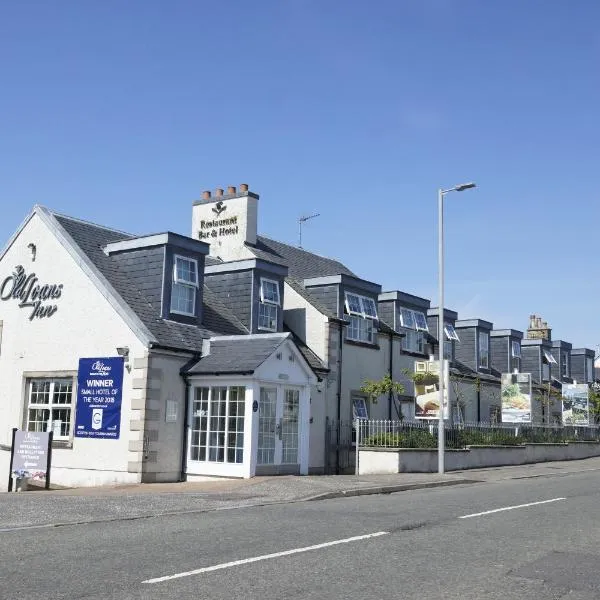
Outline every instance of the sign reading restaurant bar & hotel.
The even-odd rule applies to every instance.
[[[236,216],[225,218],[219,218],[223,212],[228,208],[221,200],[212,209],[217,218],[212,220],[200,220],[200,229],[198,235],[200,240],[205,240],[230,235],[235,235],[239,233],[238,217]]]

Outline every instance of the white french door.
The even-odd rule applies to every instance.
[[[262,465],[294,465],[299,463],[299,430],[300,408],[300,394],[298,389],[290,388],[279,388],[273,387],[260,387],[259,410],[259,427],[257,464]]]

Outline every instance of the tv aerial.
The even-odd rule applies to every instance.
[[[299,232],[298,247],[302,249],[302,227],[303,223],[309,220],[317,217],[320,216],[320,212],[312,215],[300,217],[298,220],[299,228]]]

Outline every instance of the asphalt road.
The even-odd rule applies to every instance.
[[[600,598],[600,471],[563,476],[481,483],[371,496],[129,520],[51,527],[26,528],[0,532],[0,599],[155,599],[266,600],[339,598],[344,600],[399,599],[547,599],[584,600]]]

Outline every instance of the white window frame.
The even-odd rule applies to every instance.
[[[262,303],[271,304],[276,306],[281,307],[279,282],[271,279],[260,277],[260,300]],[[272,284],[276,293],[276,299],[272,299],[267,297],[265,293],[265,284]]]
[[[511,341],[511,358],[521,358],[521,344],[517,341],[512,340],[514,341]],[[519,350],[515,351],[515,349],[516,348]]]
[[[425,339],[423,331],[417,331],[413,329],[408,329],[404,332],[404,336],[401,341],[401,346],[403,351],[424,354],[425,352]]]
[[[447,360],[452,360],[453,348],[453,344],[452,340],[444,340],[443,347],[443,351],[444,359]]]
[[[594,359],[591,357],[586,357],[586,383],[593,383],[595,379],[595,368]]]
[[[196,385],[193,387],[191,416],[192,422],[192,436],[198,431],[198,444],[193,442],[197,441],[192,437],[189,451],[189,460],[195,462],[243,465],[245,445],[248,441],[245,434],[246,419],[251,419],[253,415],[246,415],[245,400],[248,386],[240,385]],[[225,399],[215,397],[215,392],[221,393],[225,389]],[[220,412],[222,401],[225,405],[225,413]],[[200,419],[199,428],[195,429],[196,419]],[[234,402],[236,406],[235,415],[231,413]],[[235,398],[232,398],[232,390],[235,390]],[[216,406],[218,414],[212,414]],[[204,407],[196,411],[196,406]],[[234,460],[229,460],[232,453]],[[223,458],[219,459],[221,451]],[[233,438],[235,443],[231,444]]]
[[[278,328],[278,306],[273,303],[264,302],[260,302],[258,312],[258,329],[265,331],[276,332]],[[263,319],[268,319],[267,324]],[[261,311],[266,311],[262,315]],[[274,321],[273,325],[269,324]]]
[[[415,321],[416,330],[418,331],[429,332],[429,330],[425,314],[421,311],[413,311],[413,313]],[[421,325],[420,326],[418,322],[419,318],[423,318],[423,324]]]
[[[490,337],[488,332],[483,331],[479,331],[478,336],[478,364],[480,368],[489,368],[490,357],[489,356],[489,347]],[[481,344],[483,340],[485,340],[485,344]]]
[[[349,324],[347,327],[346,336],[347,340],[372,344],[374,343],[375,329],[373,320],[357,315],[350,315]],[[353,334],[355,329],[358,334]]]
[[[345,292],[345,307],[348,315],[359,316],[366,319],[378,320],[377,304],[373,298],[360,295],[353,292]],[[350,308],[350,299],[351,297],[357,300],[356,305],[357,303],[361,310],[355,310]],[[373,312],[365,310],[365,305],[372,305]]]
[[[547,364],[554,364],[556,365],[557,363],[553,355],[548,351],[544,349],[542,349],[543,354]]]
[[[416,330],[416,322],[415,318],[414,311],[406,308],[400,307],[399,310],[399,318],[401,327],[405,329],[412,330]]]
[[[444,325],[444,332],[448,340],[454,340],[458,342],[460,342],[460,340],[453,325],[449,322],[445,322]]]
[[[174,255],[173,262],[173,277],[171,293],[170,313],[186,316],[196,316],[196,300],[197,294],[196,292],[199,287],[198,266],[198,260],[186,256],[178,255]],[[173,292],[176,288],[176,286],[180,286],[184,288],[193,290],[192,311],[190,312],[178,310],[173,308]],[[195,282],[183,279],[178,276],[177,269],[177,264],[178,260],[185,261],[191,263],[194,267],[192,271],[194,274]]]
[[[30,431],[54,432],[53,441],[67,441],[71,440],[73,434],[74,420],[74,403],[75,385],[74,378],[69,376],[57,377],[32,377],[27,379],[26,393],[27,393],[25,413],[25,430]],[[57,434],[54,430],[53,410],[69,410],[68,429],[68,435]],[[40,384],[45,383],[49,383],[48,396],[48,403],[32,402],[33,386],[34,382]],[[36,428],[30,429],[31,423],[42,423],[39,421],[30,421],[30,410],[47,410],[49,415],[42,429]],[[54,402],[54,397],[56,390],[56,385],[67,384],[71,386],[70,393],[70,401],[67,403]],[[60,420],[61,424],[65,421]]]

